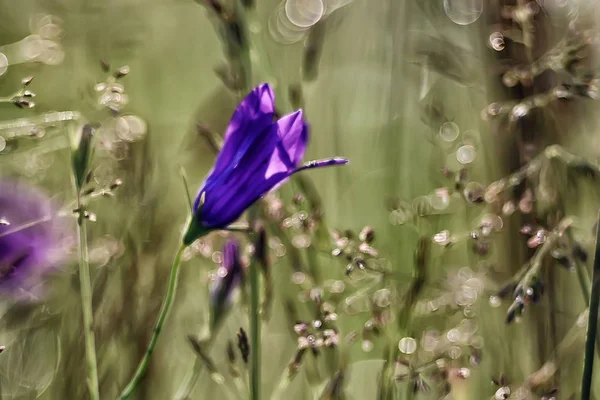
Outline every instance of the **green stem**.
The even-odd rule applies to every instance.
[[[250,57],[250,33],[248,29],[248,20],[246,15],[246,11],[240,0],[237,0],[235,4],[236,12],[239,25],[244,42],[239,54],[239,61],[245,86],[243,96],[250,92],[254,86],[252,80],[253,76],[252,71],[252,65]]]
[[[77,205],[79,212],[77,222],[77,226],[79,237],[79,247],[80,259],[79,268],[80,288],[83,318],[86,358],[88,373],[87,382],[90,394],[90,400],[99,400],[99,387],[97,369],[93,320],[92,297],[91,281],[88,260],[87,234],[86,230],[84,213],[82,209],[81,198],[79,192],[77,195]]]
[[[271,400],[279,400],[283,398],[286,391],[290,384],[296,376],[296,374],[290,374],[289,368],[286,368],[280,377],[278,386],[274,389],[270,397]]]
[[[250,307],[249,311],[250,329],[250,336],[251,362],[250,371],[251,377],[250,381],[251,395],[250,400],[260,400],[260,395],[261,373],[260,369],[261,343],[261,322],[259,309],[260,305],[259,299],[260,295],[260,288],[259,281],[260,273],[258,264],[254,261],[250,263],[249,271],[250,285]]]
[[[194,366],[194,369],[188,379],[183,392],[178,392],[173,399],[180,400],[188,400],[192,398],[190,396],[200,375],[201,367],[207,363],[207,360],[203,359],[201,355],[197,355],[196,362]],[[228,399],[237,399],[239,398],[225,380],[225,377],[217,371],[214,365],[208,365],[208,367],[211,379],[223,389]],[[239,392],[238,377],[233,379]],[[245,390],[240,392],[244,394]],[[197,365],[198,369],[196,370]]]
[[[197,355],[192,370],[184,380],[184,382],[181,386],[182,390],[179,390],[175,398],[178,399],[187,399],[193,392],[200,376],[203,367],[205,366],[206,362],[201,356]],[[217,332],[212,330],[216,328],[211,326],[207,339],[203,340],[203,348],[209,348],[217,337]],[[247,227],[236,228],[231,226],[222,230],[226,231],[243,232],[248,233],[252,231]]]
[[[410,380],[409,383],[406,388],[406,395],[404,400],[413,400],[414,396],[414,389],[413,384]]]
[[[576,259],[575,263],[576,267],[576,271],[578,279],[582,293],[585,302],[589,304],[591,296],[590,289],[590,280],[585,264]]]
[[[526,378],[523,386],[529,390],[534,391],[540,387],[547,387],[553,379],[557,373],[559,366],[563,367],[568,366],[572,359],[578,356],[578,351],[583,343],[585,334],[583,327],[576,323],[567,333],[563,338],[551,355],[545,362],[542,367]],[[583,318],[588,311],[587,308],[577,319]]]
[[[558,224],[548,235],[545,241],[536,251],[529,263],[530,267],[526,274],[524,275],[519,284],[525,287],[531,284],[532,281],[538,276],[543,264],[543,262],[547,255],[555,248],[557,243],[567,229],[572,225],[573,221],[571,217],[564,217]]]
[[[413,278],[404,299],[404,303],[398,318],[399,320],[398,330],[399,334],[393,344],[393,352],[395,356],[399,353],[398,343],[402,336],[407,336],[411,334],[412,313],[426,281],[426,274],[429,262],[430,240],[428,236],[421,236],[418,241],[414,255],[414,261]],[[409,400],[413,398],[414,394],[412,380],[409,380],[406,399]]]
[[[180,391],[176,397],[176,399],[187,399],[191,395],[200,376],[201,369],[207,363],[201,356],[197,354],[194,363],[193,368],[191,372],[186,380],[186,384],[182,385],[183,389]],[[212,344],[216,336],[214,332],[211,332],[209,338],[203,342],[203,348],[209,348]]]
[[[579,260],[575,260],[576,270],[577,275],[578,279],[584,299],[585,303],[589,304],[591,296],[590,290],[591,284],[589,275],[585,264]],[[600,336],[596,335],[596,343],[595,350],[599,358],[600,356]],[[570,230],[566,232],[570,235]],[[570,242],[573,243],[572,237]]]
[[[582,391],[581,400],[589,400],[591,397],[591,387],[593,375],[594,354],[597,334],[597,324],[600,305],[600,243],[599,239],[600,233],[600,221],[597,225],[594,265],[592,277],[592,288],[590,297],[588,323],[584,360],[584,365],[582,381]]]
[[[237,390],[238,394],[238,399],[243,398],[247,394],[248,388],[246,380],[239,376],[234,376],[236,377],[233,377],[234,384]]]
[[[184,386],[184,388],[180,395],[176,395],[176,399],[188,399],[194,388],[198,380],[200,373],[202,369],[203,362],[198,355],[194,361],[194,365],[191,374],[187,380],[187,382]]]
[[[120,396],[120,400],[128,399],[136,388],[139,383],[142,379],[149,365],[150,358],[155,349],[157,342],[172,303],[174,299],[177,285],[181,257],[186,247],[185,245],[181,245],[176,254],[172,265],[166,294],[160,310],[158,319],[153,330],[152,336],[146,351],[132,379],[122,392]]]

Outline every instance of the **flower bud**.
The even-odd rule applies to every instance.
[[[231,307],[233,293],[241,284],[243,280],[243,269],[241,265],[239,251],[239,245],[236,240],[230,239],[225,245],[223,252],[223,259],[222,264],[217,273],[217,277],[210,290],[211,326],[211,330],[214,330],[222,321],[224,317]]]
[[[77,142],[73,145],[72,163],[73,173],[75,178],[76,188],[81,189],[85,183],[89,168],[92,150],[92,142],[94,131],[91,125],[87,124],[82,127],[80,134],[76,137]]]

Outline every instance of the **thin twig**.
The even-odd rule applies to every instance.
[[[87,236],[84,213],[82,209],[81,195],[78,189],[77,200],[77,206],[78,210],[77,227],[79,235],[79,250],[80,256],[79,271],[81,299],[83,317],[86,358],[88,373],[87,382],[91,400],[99,400],[99,385],[98,380],[93,318],[92,299],[92,293],[88,257],[88,253]]]
[[[157,321],[153,330],[152,336],[146,351],[134,375],[129,383],[121,393],[120,398],[122,400],[128,399],[135,390],[137,386],[144,376],[149,364],[150,358],[154,351],[165,321],[175,296],[181,259],[181,257],[186,247],[183,243],[179,248],[175,255],[171,270],[166,294],[161,307]]]
[[[592,288],[590,298],[588,322],[586,344],[585,349],[584,364],[581,391],[582,393],[581,400],[589,400],[591,395],[591,387],[593,375],[594,353],[597,333],[598,317],[600,306],[600,243],[599,239],[600,233],[600,222],[597,226],[594,265],[592,279]],[[600,211],[599,213],[599,221],[600,219]]]
[[[591,176],[596,178],[600,178],[600,165],[589,161],[583,157],[572,154],[567,151],[559,145],[550,145],[542,152],[531,161],[509,176],[493,182],[487,186],[485,197],[486,201],[491,202],[497,200],[499,194],[519,185],[525,179],[535,177],[540,171],[544,161],[556,159],[560,161],[570,168],[586,176]]]
[[[547,384],[553,377],[558,370],[558,365],[566,362],[568,358],[578,357],[580,353],[576,350],[579,346],[584,337],[584,326],[579,321],[586,316],[587,310],[578,316],[578,321],[567,333],[548,359],[541,368],[529,376],[525,381],[523,385],[530,390],[534,390]]]
[[[260,306],[259,297],[260,299],[260,272],[258,263],[254,259],[250,264],[249,268],[250,284],[250,306],[249,311],[251,348],[251,362],[250,371],[251,377],[250,381],[251,395],[251,400],[260,400],[261,370],[261,329]]]

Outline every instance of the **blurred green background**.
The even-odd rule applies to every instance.
[[[595,162],[600,152],[597,136],[597,105],[588,99],[541,108],[526,128],[528,136],[482,120],[481,111],[491,103],[523,95],[502,85],[498,74],[511,60],[521,62],[522,52],[498,53],[489,47],[489,35],[497,29],[501,7],[511,2],[488,1],[477,23],[458,25],[446,16],[442,0],[355,0],[327,15],[317,78],[303,81],[302,62],[306,41],[283,45],[272,38],[268,22],[281,3],[259,0],[249,28],[254,45],[255,82],[268,81],[276,87],[278,108],[291,112],[287,88],[301,83],[307,117],[311,124],[311,140],[306,159],[341,156],[351,159],[349,166],[309,173],[323,200],[324,215],[330,228],[356,230],[370,224],[378,235],[374,246],[394,269],[410,275],[417,238],[446,230],[460,236],[475,228],[486,207],[468,207],[454,196],[448,208],[409,227],[390,223],[390,202],[399,198],[419,210],[421,197],[454,184],[439,171],[444,167],[457,170],[456,147],[438,139],[440,123],[453,120],[463,133],[471,130],[477,157],[468,167],[468,181],[486,185],[521,167],[532,142],[536,153],[553,142]],[[120,243],[123,253],[92,265],[97,344],[102,398],[116,398],[143,354],[161,303],[171,260],[185,222],[187,206],[179,169],[185,167],[192,192],[196,190],[213,163],[214,153],[197,130],[198,122],[222,133],[239,99],[219,80],[213,68],[225,62],[219,36],[204,7],[190,0],[43,0],[1,1],[0,39],[5,47],[28,36],[40,16],[53,15],[62,20],[64,59],[58,66],[30,63],[11,65],[0,79],[4,97],[18,89],[22,77],[34,75],[35,108],[22,110],[6,103],[0,110],[0,119],[32,118],[50,111],[80,111],[90,122],[107,122],[110,114],[98,107],[94,85],[106,79],[99,60],[106,60],[114,69],[127,64],[132,71],[122,81],[130,101],[122,111],[140,116],[148,125],[147,136],[123,149],[97,152],[94,163],[107,177],[125,182],[114,198],[98,199],[91,207],[98,220],[89,224],[90,249],[102,248],[105,234]],[[518,231],[525,217],[517,213],[505,218],[486,263],[493,266],[475,309],[478,333],[484,340],[483,359],[464,382],[452,382],[453,399],[488,399],[497,389],[490,380],[503,374],[516,385],[542,366],[585,308],[575,274],[559,268],[545,269],[546,295],[540,304],[528,308],[520,324],[504,325],[506,306],[490,307],[489,297],[532,255]],[[73,260],[53,281],[51,298],[42,306],[5,304],[0,341],[8,347],[0,357],[0,394],[3,399],[87,399],[75,252]],[[176,302],[145,379],[136,393],[137,399],[171,399],[196,358],[185,336],[200,334],[207,326],[207,273],[216,267],[211,260],[196,256],[183,265]],[[65,202],[73,200],[67,144],[59,134],[34,141],[22,151],[0,153],[1,173],[23,175]],[[273,317],[263,329],[263,378],[265,399],[277,384],[296,348],[285,315],[284,299],[289,296],[291,269],[285,256],[272,265],[276,284]],[[535,60],[564,37],[570,20],[581,18],[595,34],[599,7],[591,1],[549,2],[536,23],[536,43],[530,55]],[[345,392],[348,399],[375,399],[384,346],[377,343],[370,353],[354,347]],[[594,243],[592,233],[598,201],[594,184],[582,182],[570,193],[556,183],[566,212],[578,217],[578,238],[590,252]],[[466,266],[477,273],[482,265],[466,242],[445,251],[433,246],[429,281],[438,285]],[[583,351],[583,328],[553,382],[561,388],[557,398],[566,399],[578,390]],[[247,321],[245,309],[236,305],[212,349],[214,360],[225,371],[225,345]],[[310,384],[304,366],[285,394],[290,399],[315,399],[328,373]],[[193,395],[193,399],[226,399],[222,388],[205,371]],[[414,324],[415,335],[431,325],[442,331],[458,324],[464,316],[459,314],[432,316]],[[344,280],[344,264],[323,253],[320,259],[323,277]],[[340,316],[343,335],[362,326],[364,319]],[[289,199],[296,189],[291,182],[281,191]],[[544,78],[541,86],[561,80],[560,74]],[[418,393],[417,398],[438,398],[440,393]],[[227,386],[234,385],[226,372]]]

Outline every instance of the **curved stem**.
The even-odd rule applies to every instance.
[[[586,304],[590,305],[591,292],[590,294],[591,287],[590,278],[585,264],[580,260],[575,259],[575,263],[576,271],[578,279],[584,300]],[[596,335],[596,343],[595,350],[598,357],[600,357],[600,336]],[[567,230],[567,234],[571,243],[574,243],[573,236],[571,230]]]
[[[177,394],[175,398],[183,400],[188,399],[190,395],[193,391],[200,375],[201,370],[203,366],[203,361],[197,356],[194,362],[193,370],[189,376],[181,394]]]
[[[404,297],[401,308],[398,313],[398,320],[397,324],[389,333],[390,344],[387,356],[387,362],[384,367],[381,377],[382,381],[380,392],[378,398],[384,400],[396,398],[395,390],[395,386],[389,383],[393,381],[395,360],[399,353],[398,342],[404,336],[410,335],[412,318],[414,308],[426,282],[427,272],[429,265],[430,240],[427,236],[423,235],[418,240],[414,255],[413,278]],[[413,368],[411,365],[411,378],[408,382],[405,399],[411,400],[414,396],[412,377]]]
[[[260,298],[260,284],[259,280],[260,274],[259,267],[255,261],[251,261],[249,269],[250,283],[250,307],[249,311],[250,327],[250,335],[251,363],[250,372],[251,376],[250,383],[251,395],[250,400],[260,400],[260,393],[261,375],[260,371],[261,341],[261,326],[259,296]]]
[[[600,223],[598,223],[596,237],[594,265],[592,277],[592,287],[589,305],[589,310],[587,334],[585,349],[583,374],[582,381],[582,391],[581,400],[589,400],[591,397],[591,389],[593,374],[594,355],[596,341],[598,321],[598,317],[600,306],[600,243],[599,239],[600,233]]]
[[[297,375],[297,372],[292,370],[291,366],[296,362],[297,355],[294,355],[287,368],[283,372],[279,379],[279,383],[277,387],[273,390],[270,396],[270,400],[279,400],[283,399],[286,391],[290,384]]]
[[[168,283],[167,291],[159,313],[158,319],[153,330],[153,333],[145,353],[132,379],[122,392],[120,396],[120,400],[128,399],[144,376],[149,364],[150,358],[154,351],[163,326],[175,296],[176,289],[181,258],[183,252],[187,246],[182,244],[176,254],[172,265]]]
[[[88,260],[87,234],[86,230],[84,212],[83,214],[80,192],[77,195],[77,205],[79,212],[77,223],[77,228],[79,236],[79,250],[80,260],[79,267],[80,289],[84,329],[84,334],[86,358],[88,373],[87,382],[90,394],[90,400],[99,400],[99,386],[97,372],[97,367],[93,321],[92,294],[90,274]]]
[[[182,387],[183,389],[179,391],[175,397],[177,399],[182,399],[180,400],[188,399],[193,391],[198,380],[200,376],[201,371],[206,362],[199,354],[196,354],[192,371],[190,372],[185,380],[186,382]],[[212,344],[216,336],[212,331],[207,340],[203,341],[203,346],[209,348]]]

